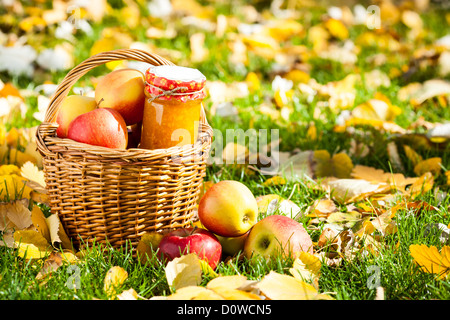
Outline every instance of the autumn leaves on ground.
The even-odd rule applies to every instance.
[[[382,299],[449,299],[450,249],[449,241],[450,131],[450,35],[444,26],[450,24],[450,14],[447,8],[423,1],[400,1],[397,6],[386,0],[373,3],[318,4],[306,1],[258,1],[254,3],[210,1],[123,1],[92,1],[90,8],[58,1],[52,3],[9,1],[0,10],[0,233],[0,297],[4,299]],[[279,129],[279,140],[272,137],[256,151],[244,139],[215,145],[204,186],[205,190],[221,180],[238,180],[247,186],[258,200],[259,219],[272,214],[286,215],[302,223],[313,240],[314,250],[296,257],[280,257],[267,261],[259,259],[247,260],[241,255],[225,256],[215,271],[192,253],[163,265],[155,258],[137,260],[130,252],[148,252],[155,235],[145,234],[139,246],[122,251],[96,247],[74,252],[57,216],[50,214],[40,154],[36,151],[35,128],[42,120],[51,95],[66,73],[77,64],[94,54],[120,48],[137,48],[156,53],[180,65],[198,68],[208,78],[205,105],[209,124],[225,138],[227,129]],[[135,62],[120,61],[97,68],[83,77],[74,89],[74,93],[91,94],[100,77],[116,68],[131,67],[145,70],[146,66]],[[260,160],[268,158],[274,165],[269,175]]]

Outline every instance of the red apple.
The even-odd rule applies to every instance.
[[[137,70],[127,68],[113,71],[100,79],[95,89],[95,100],[98,104],[100,108],[110,108],[114,109],[120,113],[124,119],[127,125],[132,125],[143,120],[143,113],[145,101],[145,86],[143,73]]]
[[[97,107],[97,103],[96,103],[94,98],[92,97],[77,95],[68,96],[62,101],[60,109],[58,111],[56,121],[59,125],[56,132],[58,137],[62,138],[66,138],[68,133],[68,128],[71,122],[78,116],[93,110]]]
[[[128,134],[126,125],[124,120],[118,112],[112,109],[103,108],[99,108],[92,111],[80,115],[73,120],[70,125],[68,131],[68,138],[83,143],[111,148],[126,149],[128,141]]]
[[[207,261],[211,268],[215,269],[220,261],[222,253],[222,248],[216,236],[209,231],[201,228],[180,228],[169,233],[163,237],[158,247],[158,250],[163,260],[171,260],[185,254],[192,253],[196,253],[200,259]]]
[[[218,235],[225,237],[237,237],[244,234],[256,223],[258,215],[258,206],[255,198],[251,191],[243,184],[237,181],[225,180],[217,183],[208,189],[201,199],[198,208],[198,215],[201,222],[208,230]]]
[[[287,256],[297,257],[301,250],[313,254],[313,246],[312,241],[308,233],[300,223],[286,216],[276,215],[270,215],[257,222],[252,228],[245,242],[244,250],[244,254],[248,259],[253,255],[260,255],[267,259],[280,254],[284,254]]]

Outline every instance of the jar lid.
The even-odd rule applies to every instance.
[[[158,96],[158,99],[168,100],[175,99],[184,102],[189,100],[202,99],[206,96],[204,89],[206,81],[206,77],[197,69],[178,66],[173,66],[164,65],[160,66],[155,66],[147,69],[145,75],[146,85],[145,87],[147,92],[154,96]]]

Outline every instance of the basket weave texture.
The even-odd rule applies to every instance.
[[[109,242],[115,249],[130,241],[134,247],[145,232],[169,230],[188,226],[194,218],[194,212],[200,192],[212,139],[212,129],[207,122],[203,109],[201,115],[198,141],[193,145],[165,149],[149,150],[136,148],[124,150],[113,149],[85,144],[68,139],[62,139],[56,136],[56,116],[63,100],[68,94],[72,86],[91,69],[111,61],[120,60],[132,60],[144,62],[154,65],[172,65],[171,62],[157,55],[134,49],[125,49],[100,53],[89,58],[70,71],[59,85],[49,104],[44,121],[38,128],[37,135],[38,150],[42,155],[46,185],[52,214],[58,214],[65,231],[76,248],[83,244]]]

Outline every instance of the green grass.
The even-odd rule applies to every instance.
[[[425,211],[418,215],[408,209],[400,210],[397,214],[398,232],[385,237],[382,247],[376,255],[367,255],[357,254],[354,259],[344,260],[338,267],[322,265],[319,284],[322,292],[331,292],[334,298],[355,300],[375,299],[376,290],[368,287],[367,283],[376,280],[368,278],[375,274],[372,268],[378,268],[380,285],[384,288],[386,299],[401,300],[441,299],[446,300],[450,298],[449,280],[438,280],[435,275],[421,272],[411,259],[408,247],[412,244],[422,244],[442,246],[436,233],[425,233],[425,226],[432,223],[442,222],[448,224],[450,220],[448,211],[450,200],[448,195],[439,206],[439,211]],[[76,272],[66,264],[43,280],[36,280],[36,276],[42,266],[42,261],[26,261],[19,257],[16,250],[0,246],[0,299],[49,299],[53,300],[104,299],[108,298],[103,289],[103,282],[107,271],[113,266],[122,266],[128,273],[128,277],[121,289],[133,288],[141,297],[150,298],[154,296],[171,294],[166,280],[164,267],[156,258],[144,264],[132,257],[135,248],[127,247],[122,250],[115,250],[107,246],[93,245],[84,251],[84,257],[76,266]],[[292,257],[280,256],[268,262],[261,259],[248,260],[235,258],[230,261],[220,263],[215,272],[224,275],[241,274],[258,281],[272,270],[281,273],[288,274],[293,262]],[[276,193],[286,198],[292,193],[293,184],[275,187],[262,187],[257,178],[253,181],[243,180],[256,195]],[[290,199],[302,206],[308,206],[315,199],[321,198],[322,194],[314,191],[300,182]],[[71,289],[69,284],[72,276],[80,276],[80,290]],[[218,179],[233,178],[240,181],[238,172],[227,172]],[[422,197],[431,204],[438,204],[431,192]],[[317,241],[322,225],[319,230],[309,231],[313,241]],[[212,278],[205,276],[202,283],[204,285]],[[307,225],[307,217],[299,220]]]

